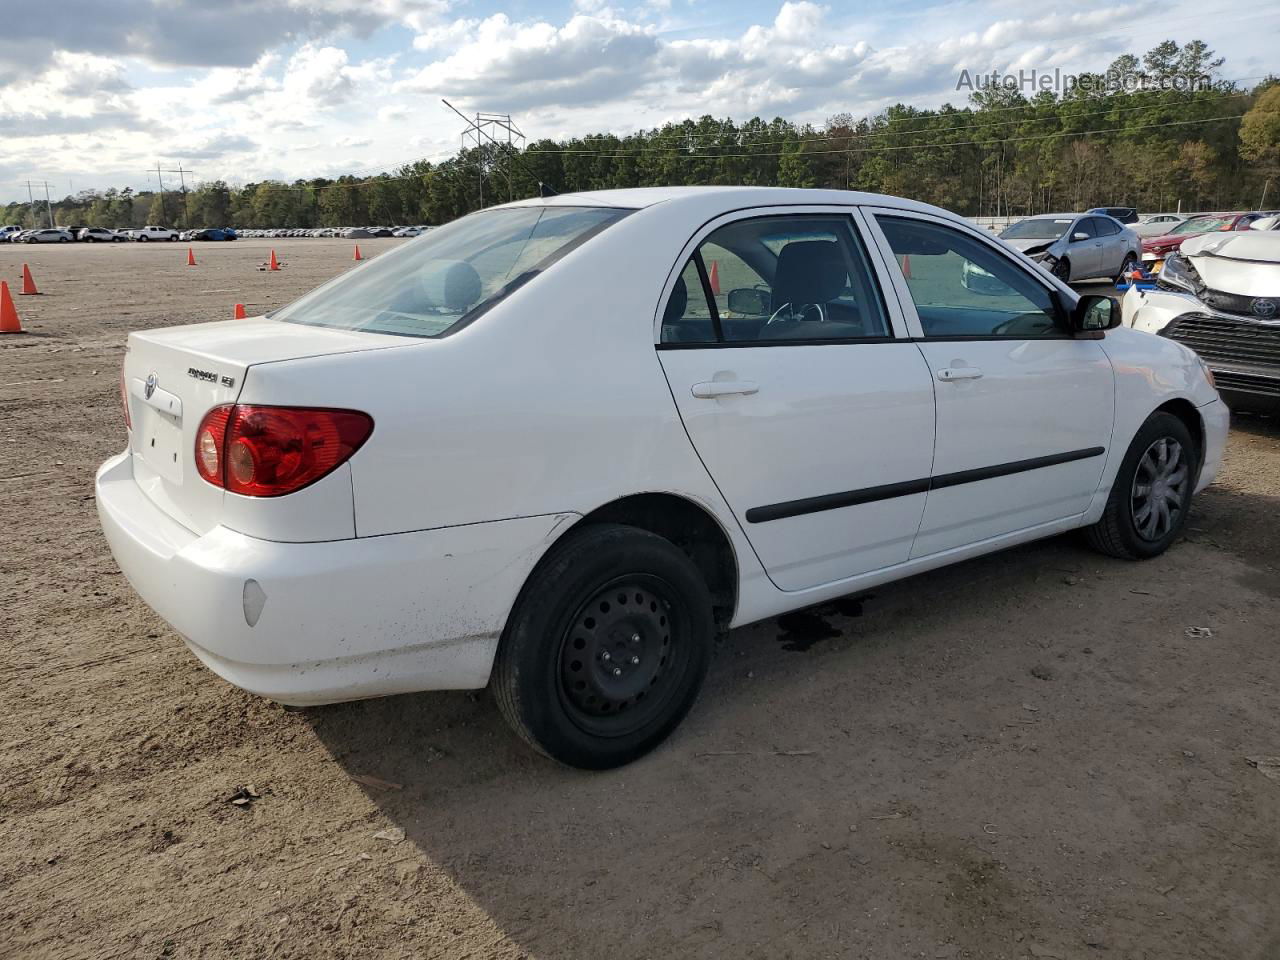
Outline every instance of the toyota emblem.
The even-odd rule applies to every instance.
[[[1257,298],[1252,301],[1251,307],[1252,311],[1258,318],[1266,320],[1274,318],[1277,312],[1277,304],[1276,300],[1268,298]]]
[[[151,372],[148,376],[145,382],[144,391],[144,396],[148,401],[152,397],[158,385],[158,378],[155,372]]]

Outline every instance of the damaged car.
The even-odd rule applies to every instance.
[[[1240,232],[1202,234],[1185,241],[1180,250],[1164,259],[1155,290],[1130,289],[1122,302],[1123,324],[1183,343],[1195,351],[1210,367],[1222,396],[1232,409],[1274,413],[1280,411],[1280,231],[1251,229]]]
[[[1028,218],[1012,225],[999,235],[1001,239],[1033,260],[1065,283],[1101,277],[1117,279],[1134,269],[1137,263],[1141,244],[1136,234],[1113,217],[1105,215],[1064,213]],[[966,276],[966,286],[979,292],[983,281],[980,276]]]

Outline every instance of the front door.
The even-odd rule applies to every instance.
[[[920,557],[1083,514],[1098,488],[1113,423],[1113,371],[1099,341],[1075,339],[1062,327],[1050,293],[1050,282],[976,233],[931,216],[882,211],[874,219],[896,257],[910,256],[910,275],[894,278],[911,325],[918,323],[919,348],[935,381],[937,417],[934,463],[926,509],[911,556]],[[986,282],[970,287],[963,279],[979,268]]]
[[[800,590],[906,561],[923,512],[933,446],[934,405],[932,376],[917,347],[906,338],[900,314],[895,325],[872,262],[848,208],[807,208],[784,214],[740,214],[706,227],[685,252],[683,269],[672,285],[661,322],[659,356],[688,435],[775,585],[784,590]]]

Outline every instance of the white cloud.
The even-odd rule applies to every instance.
[[[966,100],[954,87],[959,73],[1060,67],[1066,72],[1103,69],[1119,52],[1142,52],[1154,43],[1141,23],[1129,23],[1101,4],[1072,12],[1026,8],[1012,0],[945,0],[927,10],[877,8],[873,18],[841,4],[785,0],[751,26],[733,0],[612,0],[574,0],[564,16],[496,13],[481,18],[469,0],[71,0],[58,0],[32,15],[7,18],[0,34],[0,170],[76,179],[76,185],[146,185],[141,171],[159,155],[197,167],[202,178],[255,179],[376,170],[421,154],[441,158],[457,149],[460,122],[438,102],[445,96],[465,110],[511,111],[532,139],[608,131],[624,133],[702,114],[743,119],[756,115],[819,123],[835,112],[870,113],[898,101],[926,105]],[[1167,0],[1164,22],[1188,24],[1180,40],[1200,36],[1229,57],[1229,76],[1262,73],[1274,59],[1264,14],[1254,31],[1194,18],[1199,0]]]

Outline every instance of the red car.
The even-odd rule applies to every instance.
[[[1246,230],[1255,220],[1271,214],[1261,211],[1203,214],[1189,218],[1167,234],[1143,239],[1141,257],[1144,267],[1151,273],[1158,273],[1167,257],[1178,250],[1182,242],[1190,237],[1212,232]]]

